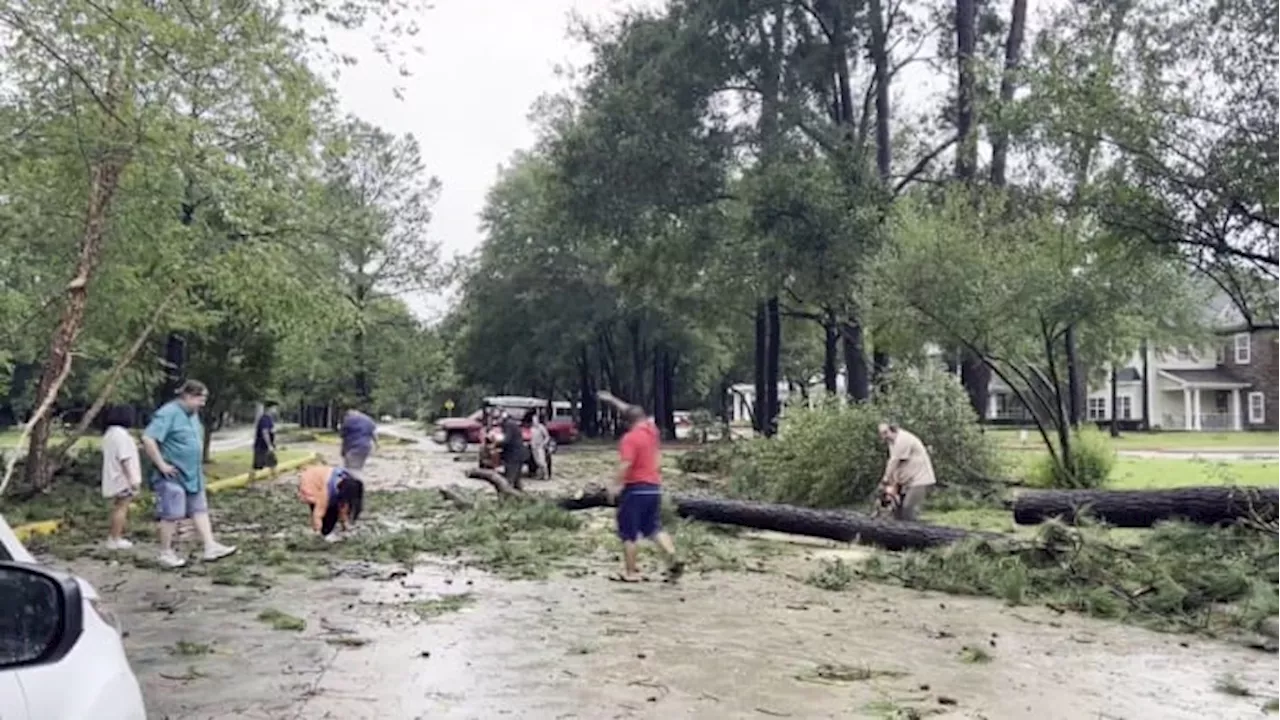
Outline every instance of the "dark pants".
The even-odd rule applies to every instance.
[[[321,535],[327,535],[332,533],[338,524],[340,512],[339,504],[335,501],[331,501],[322,520]],[[311,511],[313,514],[315,508],[314,504],[308,504]]]
[[[523,460],[509,459],[504,459],[504,474],[507,481],[514,489],[522,489],[523,479]]]

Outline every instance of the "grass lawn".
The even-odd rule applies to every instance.
[[[1280,433],[1273,431],[1243,432],[1127,432],[1112,441],[1118,450],[1152,450],[1183,451],[1206,450],[1241,450],[1248,451],[1267,450],[1276,451],[1280,444]],[[1025,446],[1019,441],[1019,430],[1012,428],[989,428],[986,432],[1002,446],[1016,448]],[[1030,429],[1025,447],[1034,449],[1040,447],[1040,439],[1036,430]]]
[[[235,476],[248,472],[252,469],[252,449],[243,449],[216,453],[212,456],[212,460],[204,465],[206,478],[211,481]],[[300,450],[280,449],[277,453],[278,462],[282,464],[308,456],[308,452]]]
[[[0,449],[15,447],[20,439],[21,431],[15,428],[0,431]],[[100,447],[100,434],[91,430],[76,443],[76,449],[88,447],[95,448]],[[65,440],[67,435],[59,431],[54,431],[51,435],[51,445],[56,446]]]

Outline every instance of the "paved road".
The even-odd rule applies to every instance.
[[[241,425],[216,432],[212,435],[210,442],[211,451],[215,453],[252,447],[254,427],[250,425]],[[378,433],[381,435],[421,440],[426,437],[420,430],[409,424],[390,423],[378,425]]]

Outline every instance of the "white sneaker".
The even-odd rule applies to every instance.
[[[203,556],[204,561],[209,562],[213,562],[231,555],[237,552],[238,548],[235,546],[227,546],[219,544],[215,544],[205,549]]]
[[[170,550],[161,552],[158,556],[158,562],[163,566],[169,568],[179,568],[186,565],[186,560],[177,555],[175,551]]]
[[[133,543],[127,539],[123,538],[108,538],[105,543],[105,547],[109,550],[125,550],[133,548]]]

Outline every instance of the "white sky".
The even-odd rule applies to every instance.
[[[620,0],[435,0],[435,7],[420,19],[421,32],[403,46],[420,45],[425,51],[405,58],[412,77],[402,78],[359,39],[344,38],[337,44],[360,59],[359,65],[344,69],[336,87],[344,109],[395,133],[412,132],[420,142],[428,171],[441,179],[442,189],[431,227],[433,238],[440,242],[444,257],[476,249],[481,239],[478,216],[499,165],[507,161],[514,151],[532,145],[535,136],[527,115],[537,97],[568,86],[555,72],[556,65],[582,66],[591,58],[587,47],[567,38],[571,10],[595,20],[632,6],[655,5],[659,2],[624,2]],[[442,297],[406,297],[414,311],[426,319],[436,319],[447,305]],[[404,100],[395,99],[392,88],[404,87]]]

